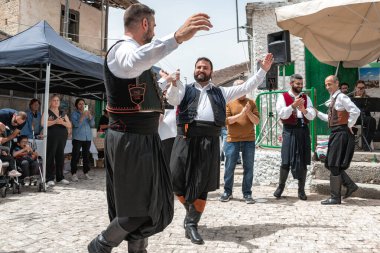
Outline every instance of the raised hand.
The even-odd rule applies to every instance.
[[[273,60],[273,55],[270,53],[269,53],[265,56],[264,60],[259,60],[259,62],[261,66],[261,68],[267,72],[270,70],[272,64],[274,59]]]
[[[190,39],[194,36],[196,32],[203,30],[206,31],[210,30],[211,27],[212,29],[212,25],[210,21],[210,17],[206,14],[202,13],[198,13],[193,15],[187,19],[183,25],[176,31],[174,36],[177,42],[181,43]]]
[[[159,74],[162,78],[166,78],[169,74],[169,73],[161,69],[160,68]]]

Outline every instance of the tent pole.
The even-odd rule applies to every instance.
[[[43,136],[43,164],[43,173],[42,182],[44,191],[46,191],[46,173],[47,153],[47,139],[48,113],[49,95],[50,79],[50,75],[51,65],[49,62],[46,67],[46,76],[45,85],[44,106],[44,110],[43,112],[44,116],[43,121],[44,119]]]
[[[340,65],[340,61],[339,61],[336,69],[335,76],[337,77]]]

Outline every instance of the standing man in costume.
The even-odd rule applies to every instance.
[[[230,87],[217,87],[210,81],[213,70],[212,62],[206,57],[198,58],[195,64],[194,78],[196,82],[192,84],[184,86],[180,85],[178,87],[172,86],[168,90],[167,95],[169,103],[173,105],[178,105],[177,112],[177,136],[174,142],[171,158],[170,166],[172,173],[174,192],[187,211],[184,223],[186,237],[191,239],[191,242],[197,244],[203,244],[204,242],[197,230],[197,226],[205,207],[208,192],[213,191],[219,188],[220,170],[220,141],[221,127],[225,125],[226,117],[226,103],[245,95],[257,87],[263,80],[273,61],[273,56],[269,53],[261,63],[261,68],[255,75],[250,78],[242,85]]]
[[[322,120],[326,121],[331,131],[328,144],[328,149],[325,162],[325,166],[330,172],[330,187],[331,197],[321,202],[324,205],[330,205],[341,204],[341,185],[343,184],[347,189],[344,199],[349,197],[359,188],[352,180],[345,171],[349,166],[354,154],[355,142],[352,128],[360,114],[360,110],[356,106],[349,98],[339,90],[339,82],[336,76],[330,75],[325,80],[325,86],[330,94],[330,101],[328,114],[322,113],[316,110],[318,117]]]
[[[308,200],[304,190],[307,172],[307,165],[310,165],[311,161],[311,143],[308,125],[309,121],[314,119],[316,115],[311,100],[306,94],[302,93],[303,85],[303,77],[298,74],[293,74],[290,78],[290,83],[291,89],[279,96],[276,105],[276,110],[283,124],[283,132],[282,136],[283,140],[281,151],[281,158],[282,160],[280,170],[279,185],[274,194],[275,198],[280,198],[284,190],[290,168],[294,179],[298,179],[298,196],[300,200]]]
[[[105,152],[107,195],[110,225],[88,245],[88,251],[92,253],[107,253],[117,246],[124,240],[128,240],[128,252],[146,252],[147,238],[152,235],[162,231],[173,219],[173,196],[169,169],[165,164],[161,148],[161,143],[158,133],[158,126],[160,114],[164,112],[163,98],[151,68],[157,62],[176,49],[182,43],[192,38],[198,30],[208,30],[212,27],[207,14],[196,14],[190,17],[176,32],[161,39],[153,40],[155,24],[155,11],[143,4],[133,4],[125,11],[124,18],[125,33],[123,39],[111,47],[105,59],[105,83],[107,95],[107,110],[109,114],[109,126],[105,142]]]
[[[255,102],[244,95],[241,97],[228,103],[226,109],[227,140],[224,144],[225,158],[224,187],[224,192],[219,199],[222,202],[227,202],[232,198],[232,194],[234,179],[234,174],[237,162],[240,155],[240,150],[242,151],[243,175],[242,186],[242,190],[244,201],[248,204],[254,204],[255,202],[252,197],[252,190],[255,150],[255,132],[254,128],[259,122],[259,113]],[[245,82],[241,80],[235,80],[234,86],[240,85]]]

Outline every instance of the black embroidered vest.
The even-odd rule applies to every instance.
[[[177,108],[177,125],[180,125],[192,123],[197,115],[197,110],[199,102],[200,91],[195,88],[194,84],[186,86],[184,98],[182,100],[180,104]],[[207,94],[211,104],[214,115],[214,122],[216,126],[224,126],[226,118],[226,102],[220,88],[216,87],[212,87],[211,89],[207,90]]]
[[[109,70],[107,62],[107,57],[110,50],[118,43],[123,41],[119,41],[113,45],[107,53],[104,64],[105,83],[107,98],[107,111],[113,114],[119,114],[134,113],[148,111],[164,113],[164,106],[162,93],[157,83],[155,75],[151,69],[145,71],[139,76],[135,78],[129,79],[118,78]]]

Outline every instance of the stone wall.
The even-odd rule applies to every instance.
[[[56,32],[60,33],[61,21],[61,5],[65,5],[65,0],[0,0],[0,30],[10,35],[14,35],[27,29],[42,20],[46,20]],[[102,50],[102,45],[101,34],[102,18],[101,11],[78,0],[69,0],[69,8],[79,12],[79,44],[83,45],[91,49]]]
[[[20,15],[19,9],[20,7],[20,0],[0,0],[0,30],[1,30],[6,33],[12,35],[18,33],[18,29],[19,25],[18,26]]]
[[[278,184],[279,178],[279,174],[281,162],[281,153],[279,149],[267,149],[257,148],[255,152],[254,177],[253,184],[256,185],[274,186],[275,188]],[[286,187],[291,188],[298,188],[298,180],[294,180],[290,172],[287,180]],[[311,183],[312,175],[313,161],[311,166],[308,166],[308,170],[305,188],[309,188]]]

